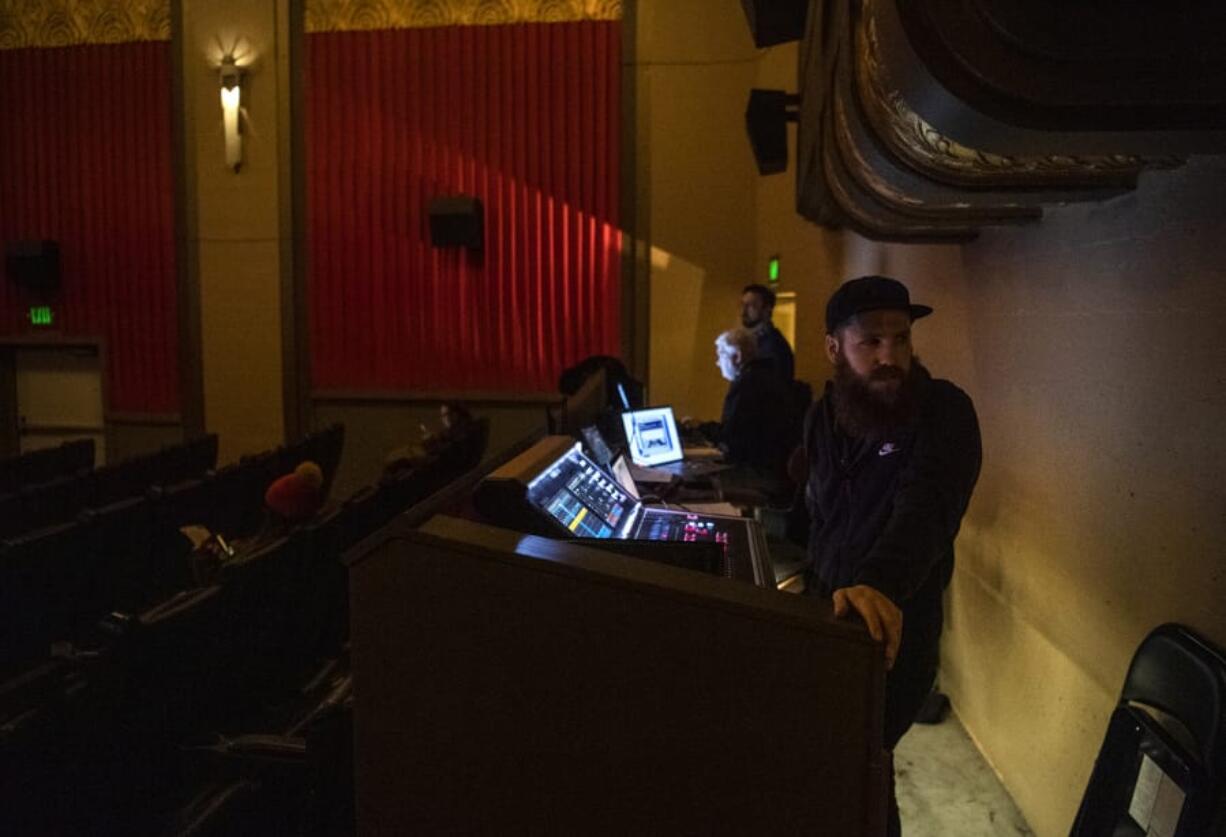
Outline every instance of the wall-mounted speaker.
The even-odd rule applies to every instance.
[[[481,201],[477,198],[469,196],[446,196],[432,199],[428,208],[431,241],[432,245],[438,247],[463,247],[480,250],[483,246],[483,209]]]
[[[799,96],[779,90],[751,89],[746,112],[746,130],[760,175],[779,174],[786,170],[788,163],[788,149],[787,122],[796,121]]]
[[[43,295],[54,294],[60,287],[60,250],[57,240],[20,240],[7,242],[5,249],[5,271],[9,280],[22,287]]]
[[[759,47],[766,47],[801,39],[804,35],[809,0],[741,0],[755,44]]]

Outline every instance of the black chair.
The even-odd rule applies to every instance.
[[[25,488],[37,485],[54,479],[62,475],[61,469],[62,449],[58,447],[30,451],[21,455],[18,459],[16,465],[16,476],[18,488]]]
[[[482,417],[474,420],[464,431],[453,439],[444,457],[453,477],[465,473],[478,465],[483,457],[487,448],[490,429],[490,422],[488,418]]]
[[[213,485],[214,499],[213,519],[215,526],[214,531],[230,537],[236,536],[243,517],[242,502],[245,482],[247,477],[245,469],[236,463],[215,471],[208,476],[208,481]]]
[[[358,489],[344,502],[344,523],[341,544],[342,551],[347,550],[385,524],[390,517],[387,508],[386,488],[381,483],[371,486],[364,486]]]
[[[116,464],[108,464],[94,470],[88,478],[88,507],[99,507],[104,506],[135,495],[127,492],[126,485],[122,484],[126,473]]]
[[[105,662],[114,668],[126,685],[127,693],[122,702],[122,712],[131,731],[149,734],[180,736],[212,727],[221,713],[228,694],[223,687],[230,685],[218,676],[225,659],[221,639],[225,631],[223,591],[218,585],[177,592],[121,624]]]
[[[376,528],[421,501],[435,489],[436,478],[433,472],[433,467],[437,467],[437,462],[432,462],[431,466],[421,469],[407,470],[384,476],[380,481],[383,510],[382,520],[377,524]]]
[[[158,504],[154,499],[150,558],[148,574],[144,580],[145,604],[166,600],[178,593],[196,586],[195,575],[192,565],[192,543],[172,518],[159,515]]]
[[[195,747],[186,755],[198,762],[196,771],[207,776],[204,785],[181,810],[170,833],[180,837],[238,833],[287,834],[317,837],[354,834],[352,702],[352,678],[346,674],[329,677],[323,696],[313,695],[304,712],[283,732],[218,736],[211,746]]]
[[[1226,827],[1226,656],[1185,627],[1167,623],[1153,630],[1137,648],[1126,676],[1119,703],[1113,713],[1070,837],[1121,837],[1147,834],[1151,815],[1169,818],[1174,837],[1198,837],[1223,834]]]
[[[152,502],[144,497],[130,497],[83,513],[82,518],[90,521],[90,531],[93,542],[91,550],[102,577],[106,580],[106,596],[110,609],[126,612],[137,612],[154,599],[153,564],[154,519]]]
[[[298,534],[303,540],[303,570],[295,596],[299,602],[292,631],[298,636],[302,657],[308,662],[336,652],[348,630],[348,573],[341,561],[341,547],[346,521],[345,507],[338,507],[320,516],[302,528]]]
[[[218,434],[209,434],[186,442],[181,447],[180,471],[175,476],[180,480],[201,478],[208,472],[215,468],[218,452]]]
[[[210,480],[191,479],[176,485],[150,488],[148,495],[153,508],[152,553],[147,576],[148,592],[157,600],[193,586],[194,576],[191,560],[191,542],[180,530],[183,526],[202,526],[215,533],[217,516],[216,489]]]
[[[18,476],[18,463],[19,457],[10,457],[0,460],[0,493],[5,494],[15,493],[20,487],[20,482]]]
[[[91,557],[87,528],[82,524],[73,522],[39,530],[0,544],[0,635],[6,639],[0,646],[0,672],[9,673],[16,669],[49,659],[52,641],[71,638],[83,617],[81,610],[90,580]]]
[[[213,488],[213,512],[214,530],[232,539],[251,535],[258,530],[264,518],[263,496],[272,479],[268,475],[270,466],[266,460],[254,459],[244,459],[237,463],[229,465],[215,472],[210,478]]]
[[[345,428],[343,424],[337,423],[308,435],[301,443],[302,456],[300,460],[310,459],[319,465],[323,474],[322,497],[326,500],[336,476],[343,450]]]
[[[22,500],[21,520],[22,524],[21,531],[31,531],[70,521],[77,516],[87,503],[85,492],[88,486],[85,473],[63,476],[37,485],[25,487],[20,493]]]
[[[179,483],[151,489],[149,495],[154,502],[159,520],[169,526],[178,527],[190,525],[200,525],[213,530],[214,502],[215,486],[209,481],[198,479],[190,479]]]
[[[260,629],[256,638],[255,647],[260,661],[257,665],[258,673],[274,692],[297,689],[313,661],[312,632],[315,626],[310,614],[314,608],[310,598],[312,592],[308,580],[313,533],[300,527],[284,538],[279,548],[263,557],[267,563],[268,595],[259,615]]]
[[[9,538],[21,534],[25,526],[23,514],[23,498],[18,492],[0,495],[0,539]]]
[[[301,543],[297,538],[279,537],[257,546],[224,565],[221,576],[225,603],[225,622],[224,643],[230,674],[238,678],[248,695],[266,696],[282,680],[282,628],[286,620],[284,592],[298,568]],[[247,707],[235,706],[236,718],[246,724],[250,719],[242,714]]]
[[[92,470],[95,464],[96,456],[96,446],[93,438],[85,438],[67,442],[62,445],[62,457],[63,473],[67,474],[76,473],[83,470]]]

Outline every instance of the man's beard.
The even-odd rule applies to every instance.
[[[897,367],[880,367],[873,370],[866,380],[853,371],[841,352],[836,359],[833,381],[835,418],[839,426],[849,435],[855,438],[881,439],[903,426],[914,417],[917,407],[917,391],[922,375],[922,367],[917,356],[913,357],[909,373],[904,373]],[[892,390],[878,390],[870,387],[869,381],[900,380],[898,387]]]
[[[747,329],[754,329],[763,322],[763,318],[759,317],[758,319],[751,319],[748,315],[742,314],[741,318],[742,326]]]

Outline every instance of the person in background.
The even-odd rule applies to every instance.
[[[716,363],[722,375],[730,384],[724,402],[720,421],[698,425],[698,430],[709,440],[724,450],[726,461],[732,464],[743,465],[772,476],[783,476],[788,455],[796,441],[789,431],[795,425],[790,387],[777,373],[770,360],[757,356],[757,340],[752,332],[742,327],[721,333],[715,340]]]
[[[832,597],[835,617],[859,614],[873,638],[883,643],[888,672],[885,690],[884,745],[891,758],[895,745],[915,720],[935,681],[943,619],[942,593],[952,574],[955,539],[979,474],[982,456],[980,431],[972,400],[952,382],[933,378],[914,353],[911,340],[912,322],[933,313],[931,307],[911,304],[907,287],[890,277],[866,276],[846,282],[831,296],[826,309],[826,349],[835,374],[805,421],[804,444],[808,464],[807,505],[811,521],[808,548],[812,563],[806,577],[806,594]],[[891,773],[887,835],[899,835],[900,826]]]
[[[772,323],[772,317],[776,302],[776,294],[762,284],[750,284],[743,289],[741,297],[741,325],[753,334],[756,342],[756,357],[770,362],[778,374],[786,381],[794,379],[794,356],[792,348],[785,337]]]
[[[457,402],[445,402],[438,407],[439,425],[432,430],[423,423],[419,425],[421,436],[420,441],[393,449],[385,458],[384,477],[391,477],[426,466],[432,457],[440,455],[452,445],[474,429],[476,420],[465,406]]]
[[[272,481],[265,493],[265,507],[289,526],[304,522],[312,517],[322,504],[322,487],[323,477],[321,469],[314,461],[302,461],[292,472]]]

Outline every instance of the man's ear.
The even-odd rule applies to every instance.
[[[827,357],[830,362],[834,364],[838,355],[839,347],[839,340],[833,335],[827,334],[825,338],[825,345]]]

